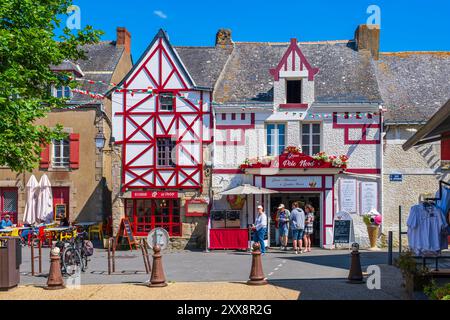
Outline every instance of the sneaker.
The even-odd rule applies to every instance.
[[[295,254],[297,255],[298,254],[298,250],[295,250]]]
[[[280,251],[283,250],[283,246],[280,246]]]

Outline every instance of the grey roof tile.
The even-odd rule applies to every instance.
[[[385,115],[386,122],[419,121],[427,121],[450,97],[450,52],[402,52],[400,53],[386,53],[380,54],[380,59],[376,63],[376,73],[381,94],[385,105],[388,111]]]
[[[220,48],[203,48],[199,47],[186,49],[177,48],[181,58],[196,82],[211,86],[214,80],[219,79],[215,86],[214,97],[215,102],[226,103],[253,101],[267,102],[273,100],[273,79],[268,70],[273,68],[278,64],[289,45],[288,43],[263,43],[237,42],[226,65],[225,64],[230,51]],[[354,50],[352,42],[335,41],[337,42],[311,43],[299,43],[301,49],[312,66],[320,69],[315,79],[316,102],[381,102],[381,97],[378,90],[373,63],[369,55]],[[219,80],[220,67],[224,66],[222,73]],[[215,61],[219,62],[214,66]]]

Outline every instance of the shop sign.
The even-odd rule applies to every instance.
[[[271,177],[267,176],[266,179],[266,188],[281,189],[299,189],[318,188],[322,188],[322,176],[275,176]]]
[[[174,199],[179,198],[178,193],[177,191],[132,191],[131,196],[131,198],[158,199]]]
[[[390,174],[389,176],[390,182],[402,182],[403,176],[402,174]]]
[[[300,154],[281,154],[278,160],[279,162],[278,167],[283,169],[296,168],[333,168],[332,164],[331,162],[327,162],[316,160],[308,155]],[[277,164],[274,165],[277,166]]]

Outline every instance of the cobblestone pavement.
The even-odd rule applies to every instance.
[[[347,279],[350,263],[350,255],[348,250],[328,250],[316,249],[312,252],[296,255],[291,251],[286,252],[275,250],[269,252],[262,257],[264,272],[270,283],[276,286],[302,293],[302,299],[402,299],[402,278],[398,269],[386,265],[387,259],[387,251],[371,252],[365,251],[361,252],[361,264],[364,272],[369,265],[377,265],[381,267],[381,290],[369,290],[365,284],[347,284]],[[251,256],[248,252],[226,251],[203,252],[199,251],[181,251],[163,253],[163,261],[166,279],[173,282],[245,282],[249,276],[251,261]],[[102,249],[96,249],[86,272],[81,274],[81,285],[104,284],[142,284],[149,280],[149,276],[145,272],[143,261],[140,251],[116,251],[116,275],[107,275],[107,252]],[[43,258],[43,276],[31,276],[30,252],[29,248],[23,248],[23,262],[21,266],[21,285],[44,285],[49,268],[49,258]],[[43,257],[48,257],[50,249],[43,249]]]

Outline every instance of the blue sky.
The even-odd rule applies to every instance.
[[[132,33],[132,52],[134,60],[138,59],[160,27],[167,31],[173,45],[213,46],[216,32],[220,28],[232,28],[232,38],[236,41],[262,41],[285,42],[294,37],[302,41],[352,39],[356,26],[367,21],[371,13],[366,13],[368,6],[374,4],[380,8],[381,18],[381,51],[420,51],[425,50],[450,51],[450,28],[448,22],[450,7],[450,1],[446,0],[385,0],[381,1],[351,0],[296,0],[282,1],[228,0],[224,1],[208,0],[163,0],[157,1],[143,0],[110,1],[102,0],[73,0],[81,8],[81,26],[89,24],[105,32],[103,39],[116,39],[115,30],[117,26],[124,26]]]

